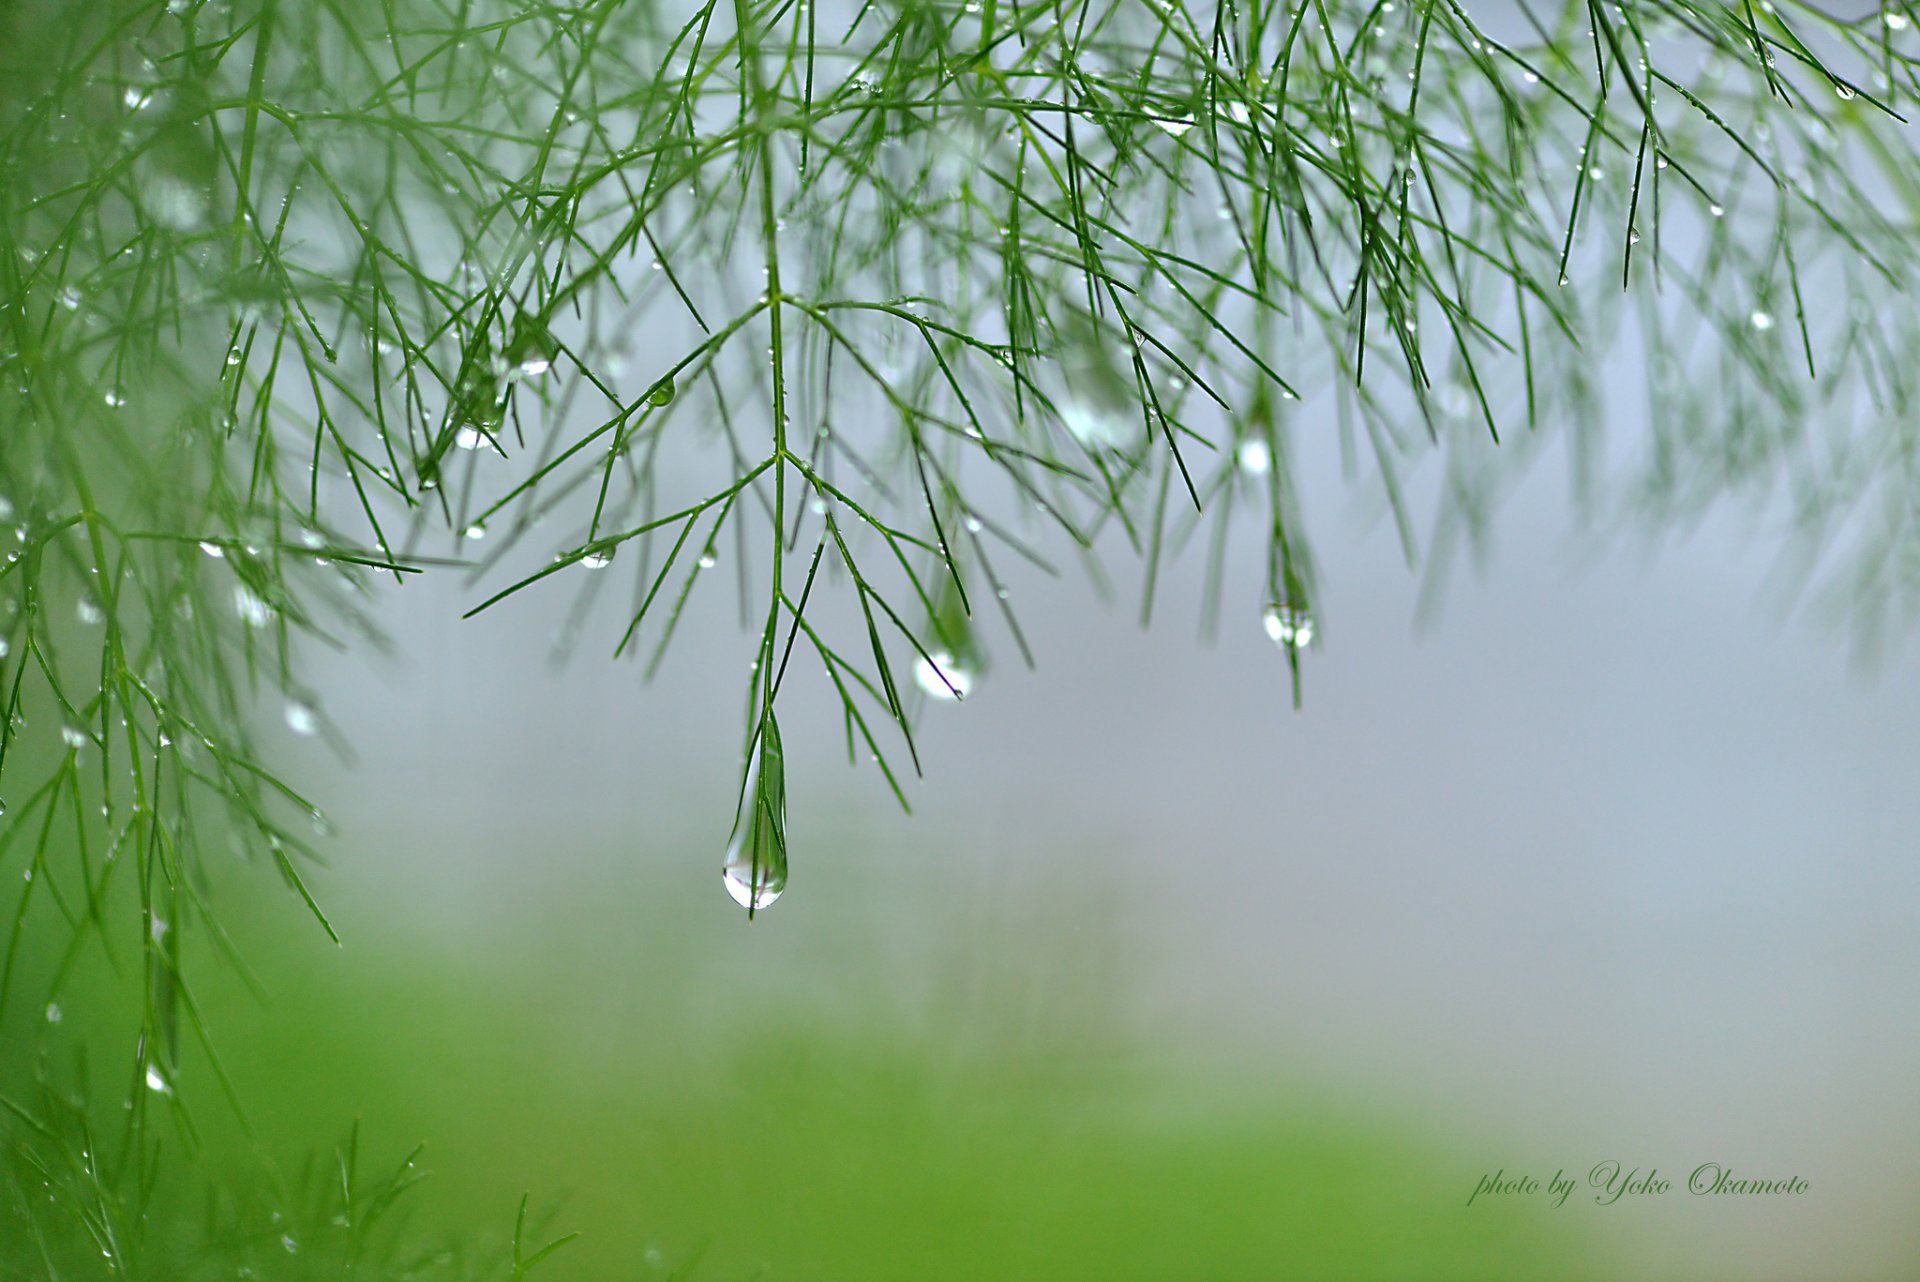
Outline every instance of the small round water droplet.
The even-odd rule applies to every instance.
[[[647,393],[648,403],[656,408],[668,406],[675,398],[677,391],[673,376],[667,376],[655,384]]]
[[[916,682],[925,693],[938,700],[952,702],[964,700],[973,688],[973,674],[951,654],[943,650],[932,652],[931,659],[923,656],[917,663],[915,675]]]
[[[1314,621],[1307,610],[1280,601],[1267,607],[1263,615],[1263,628],[1273,642],[1284,649],[1296,649],[1310,644],[1314,633]]]
[[[1775,322],[1771,314],[1763,310],[1754,310],[1749,318],[1751,326],[1756,330],[1764,332],[1773,328]]]
[[[110,408],[118,409],[125,405],[125,398],[119,391],[109,391],[103,394],[103,401]]]
[[[697,561],[697,565],[699,569],[704,570],[711,569],[717,564],[717,560],[714,554],[710,551],[701,553]]]
[[[283,1248],[287,1253],[292,1254],[297,1253],[298,1249],[298,1244],[295,1238],[290,1235],[283,1235],[280,1241]]]
[[[150,1064],[145,1069],[145,1084],[149,1090],[162,1095],[171,1094],[171,1087],[156,1065]]]
[[[1709,205],[1709,212],[1712,217],[1716,218],[1720,218],[1724,216],[1725,212],[1724,206],[1716,202]]]
[[[478,450],[488,445],[488,437],[481,431],[472,427],[461,427],[455,434],[454,442],[457,448],[469,451]]]
[[[612,550],[597,550],[583,557],[580,562],[583,567],[592,570],[602,569],[610,565],[613,558]]]
[[[70,748],[78,749],[85,746],[89,741],[89,737],[86,731],[80,727],[72,724],[62,725],[61,732],[62,741]]]
[[[1856,97],[1856,92],[1852,86],[1842,83],[1836,83],[1835,88],[1836,95],[1842,100],[1851,100]]]
[[[1250,475],[1259,476],[1267,474],[1271,466],[1271,449],[1264,440],[1250,438],[1241,442],[1236,451],[1236,461],[1239,469]]]
[[[311,736],[317,733],[319,727],[317,710],[305,701],[298,699],[290,699],[285,706],[284,715],[287,726],[293,733],[303,736]]]
[[[481,522],[476,522],[466,527],[463,533],[466,540],[475,541],[483,539],[487,533],[486,526]]]

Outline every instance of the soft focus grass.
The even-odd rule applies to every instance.
[[[1544,1278],[1607,1275],[1569,1218],[1465,1210],[1458,1137],[1383,1099],[1369,1103],[1275,1063],[1210,1063],[1204,1049],[1168,1044],[1127,1012],[1123,951],[1089,928],[1015,941],[957,926],[967,913],[932,914],[906,942],[861,934],[861,905],[792,907],[750,927],[717,908],[711,919],[662,897],[575,885],[500,903],[464,928],[410,924],[405,902],[351,901],[339,911],[349,946],[336,952],[279,903],[250,904],[241,934],[257,938],[270,1003],[222,994],[225,1050],[263,1149],[288,1166],[359,1118],[364,1135],[395,1154],[421,1140],[432,1179],[415,1195],[422,1226],[457,1234],[502,1234],[523,1189],[550,1212],[549,1228],[583,1235],[540,1270],[551,1278],[877,1279]],[[246,1146],[223,1124],[216,1148],[238,1163]],[[210,1116],[219,1106],[204,1087],[195,1106]]]

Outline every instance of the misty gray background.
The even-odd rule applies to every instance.
[[[1105,603],[1076,570],[1056,581],[1001,558],[1040,667],[1030,674],[993,625],[994,667],[964,705],[929,705],[919,725],[927,776],[902,816],[871,767],[847,768],[837,706],[806,676],[784,697],[794,870],[788,895],[750,926],[718,884],[734,796],[750,638],[738,632],[730,580],[703,588],[656,683],[607,657],[620,630],[616,609],[597,611],[571,664],[549,663],[556,624],[578,581],[553,581],[471,622],[457,616],[480,597],[448,574],[385,595],[378,615],[398,646],[392,658],[314,652],[306,670],[359,759],[346,767],[288,735],[284,750],[339,828],[325,889],[455,950],[561,932],[580,904],[630,897],[637,930],[668,921],[703,936],[707,976],[605,976],[605,984],[697,984],[730,974],[810,1011],[855,973],[936,1024],[969,966],[1024,933],[1077,973],[1104,975],[1145,1043],[1169,1060],[1391,1098],[1459,1140],[1459,1199],[1494,1166],[1542,1176],[1612,1158],[1676,1180],[1709,1159],[1755,1177],[1807,1177],[1809,1195],[1745,1205],[1675,1194],[1637,1206],[1564,1208],[1647,1236],[1648,1276],[1885,1276],[1920,1259],[1908,1213],[1920,1188],[1920,994],[1920,860],[1920,681],[1906,644],[1869,671],[1850,664],[1844,619],[1781,612],[1763,587],[1781,532],[1725,512],[1684,538],[1596,539],[1571,529],[1563,469],[1546,461],[1499,512],[1490,566],[1456,574],[1437,620],[1416,626],[1417,584],[1367,490],[1341,481],[1331,422],[1296,424],[1296,477],[1321,565],[1320,640],[1304,658],[1305,709],[1290,710],[1284,657],[1261,632],[1257,529],[1240,529],[1219,643],[1197,641],[1199,557],[1178,562],[1151,631],[1137,626],[1137,566],[1108,556],[1120,599]],[[1437,458],[1414,486],[1430,511]]]

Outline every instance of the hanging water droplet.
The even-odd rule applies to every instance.
[[[461,427],[456,432],[454,442],[457,448],[469,451],[479,450],[489,443],[486,434],[474,427]]]
[[[1236,451],[1236,461],[1240,470],[1250,475],[1259,476],[1267,474],[1271,466],[1271,449],[1264,440],[1249,438],[1241,442]]]
[[[1716,202],[1709,205],[1709,212],[1712,217],[1716,218],[1720,218],[1724,216],[1725,212],[1724,206]]]
[[[677,391],[674,378],[670,375],[663,378],[648,391],[647,398],[649,404],[657,408],[668,406],[675,398]]]
[[[319,727],[316,709],[305,701],[298,699],[290,699],[285,706],[284,715],[288,728],[296,734],[303,736],[311,736],[317,733]]]
[[[156,1065],[148,1064],[145,1071],[145,1085],[149,1090],[162,1095],[169,1095],[173,1092],[171,1087]]]
[[[103,623],[105,618],[104,612],[98,603],[90,597],[84,596],[76,602],[76,615],[83,624],[96,625]]]
[[[76,749],[82,748],[90,741],[87,732],[80,727],[72,724],[62,725],[61,734],[62,740],[68,747]]]
[[[1629,234],[1628,243],[1635,246],[1641,242],[1641,237],[1637,230],[1631,230]]]
[[[235,611],[248,626],[258,628],[266,627],[271,622],[272,611],[267,602],[245,585],[235,585],[232,596]]]
[[[1296,649],[1310,644],[1314,634],[1314,623],[1308,610],[1283,602],[1277,602],[1267,607],[1263,615],[1264,631],[1274,643],[1286,649]]]
[[[1114,449],[1128,453],[1138,448],[1147,423],[1139,412],[1139,397],[1114,358],[1114,340],[1087,320],[1074,323],[1060,352],[1060,372],[1067,388],[1060,398],[1060,424],[1086,449]]]
[[[201,541],[198,545],[200,550],[208,557],[216,559],[223,559],[225,555],[225,550],[220,544],[208,541]]]
[[[701,570],[712,569],[717,563],[717,559],[714,553],[710,551],[704,551],[697,560],[697,567]]]
[[[964,528],[970,533],[977,534],[981,532],[983,528],[983,524],[979,518],[969,514],[964,520]]]
[[[466,527],[463,535],[467,540],[476,541],[483,539],[487,532],[484,522],[476,522]]]
[[[1851,100],[1856,97],[1856,92],[1852,86],[1842,83],[1836,83],[1835,87],[1835,91],[1838,97],[1842,100]]]
[[[751,913],[769,906],[784,892],[788,878],[783,752],[776,723],[770,713],[763,721],[758,754],[746,781],[741,812],[723,862],[723,883],[730,897]]]
[[[1193,128],[1195,122],[1191,117],[1171,118],[1163,118],[1155,117],[1153,123],[1164,132],[1175,138],[1183,136]]]
[[[71,311],[77,310],[81,301],[81,295],[77,288],[70,285],[62,288],[57,296],[61,306],[65,309]]]
[[[115,409],[123,407],[126,402],[124,397],[119,391],[109,391],[103,394],[103,401],[109,407]]]
[[[1884,16],[1885,25],[1890,30],[1906,30],[1911,22],[1905,14],[1889,11]]]
[[[950,653],[941,650],[932,652],[931,657],[921,657],[916,666],[915,679],[920,688],[931,697],[941,701],[956,702],[966,699],[973,686],[973,674]]]
[[[1771,314],[1763,310],[1754,310],[1749,318],[1751,326],[1756,330],[1764,332],[1774,327],[1774,319]]]
[[[49,1003],[44,1011],[47,1022],[56,1024],[61,1022],[63,1018],[63,1011],[57,1003]]]
[[[614,555],[610,549],[597,549],[581,558],[580,564],[585,568],[592,570],[602,569],[610,565]]]

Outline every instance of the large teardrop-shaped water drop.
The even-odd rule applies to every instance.
[[[787,875],[784,857],[761,846],[756,853],[751,835],[754,828],[749,824],[736,834],[723,866],[723,880],[727,892],[736,903],[752,911],[766,908],[776,901],[785,889]]]
[[[785,824],[786,818],[783,753],[776,723],[770,714],[763,720],[757,756],[744,788],[743,805],[723,863],[723,882],[730,897],[752,914],[773,904],[785,890],[788,877]]]

